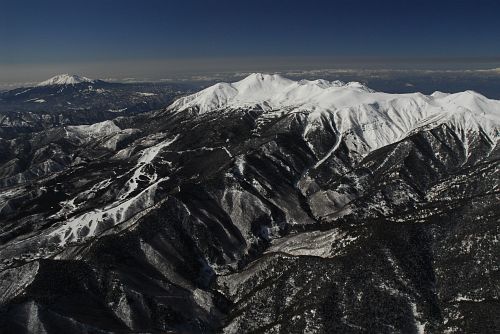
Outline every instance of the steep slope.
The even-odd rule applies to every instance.
[[[296,82],[273,75],[254,74],[237,83],[217,85],[178,100],[165,110],[88,126],[52,129],[21,138],[1,141],[0,249],[2,283],[0,327],[8,332],[138,332],[323,332],[494,332],[500,325],[496,316],[500,310],[498,290],[499,272],[495,259],[500,252],[497,238],[499,215],[499,103],[472,92],[453,94],[383,94],[356,83],[316,81]]]
[[[221,83],[206,89],[196,94],[179,99],[168,108],[179,112],[191,110],[201,113],[223,109],[245,109],[260,108],[266,111],[262,120],[280,116],[285,113],[301,113],[306,114],[304,135],[306,139],[314,132],[316,127],[322,128],[326,119],[333,124],[329,125],[340,136],[353,137],[347,141],[361,143],[361,148],[349,147],[362,155],[372,150],[405,138],[413,131],[443,123],[452,123],[466,131],[471,127],[479,127],[494,141],[498,135],[497,125],[500,121],[500,103],[471,91],[454,94],[437,93],[427,97],[419,93],[409,94],[391,94],[375,92],[359,83],[353,82],[346,84],[338,81],[330,82],[323,80],[308,81],[304,80],[296,82],[274,75],[253,74],[234,84]]]

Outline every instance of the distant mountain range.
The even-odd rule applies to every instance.
[[[16,333],[135,333],[217,333],[494,333],[500,326],[499,266],[499,176],[500,102],[470,91],[453,94],[390,94],[372,90],[362,83],[319,80],[290,80],[277,75],[255,73],[235,83],[219,83],[191,95],[184,95],[159,110],[83,125],[62,125],[0,139],[0,331]],[[69,85],[93,85],[87,81]]]
[[[63,125],[70,125],[89,124],[114,118],[119,116],[128,115],[159,109],[172,102],[175,98],[192,90],[193,86],[168,84],[129,84],[111,83],[100,80],[86,78],[75,75],[62,74],[49,79],[33,87],[25,87],[3,92],[0,92],[0,137],[12,137],[21,132],[31,132]]]

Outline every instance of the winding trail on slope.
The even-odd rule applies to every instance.
[[[338,138],[335,144],[324,156],[324,157],[319,160],[312,168],[316,168],[318,167],[322,164],[337,150],[340,145],[342,138],[342,134],[337,132],[337,138]],[[310,169],[307,170],[307,171],[308,172]]]

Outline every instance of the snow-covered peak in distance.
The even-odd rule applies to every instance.
[[[42,86],[63,85],[73,85],[83,83],[94,83],[97,81],[89,78],[76,75],[64,74],[60,74],[62,75],[57,75],[49,79],[38,84],[37,86]]]

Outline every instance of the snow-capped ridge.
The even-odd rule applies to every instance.
[[[347,83],[337,80],[331,82],[323,79],[313,80],[304,80],[296,81],[283,77],[278,74],[270,74],[254,73],[237,82],[231,83],[218,83],[199,92],[182,98],[174,102],[168,109],[180,111],[191,109],[195,109],[199,112],[202,113],[221,108],[239,108],[251,106],[264,105],[277,109],[303,105],[314,103],[314,96],[338,89],[349,89],[353,91],[361,91],[369,93],[374,92],[360,82],[351,82]]]
[[[65,85],[73,85],[83,83],[94,83],[98,81],[96,80],[85,77],[76,75],[65,74],[61,74],[53,77],[49,79],[39,83],[37,86],[42,86]]]
[[[435,113],[452,113],[464,110],[496,122],[500,122],[500,101],[490,99],[472,90],[451,94],[437,91],[430,95],[425,95],[418,92],[414,93],[396,94],[377,92],[358,82],[327,81],[323,79],[294,81],[275,74],[254,73],[239,81],[232,83],[218,83],[194,94],[180,98],[168,107],[168,110],[180,111],[194,109],[200,113],[209,112],[224,108],[233,109],[262,105],[269,106],[273,109],[285,109],[291,112],[303,112],[322,111],[338,114],[341,109],[357,109],[361,106],[377,106],[379,110],[370,117],[379,117],[396,110],[399,117],[411,118],[418,114],[425,118]],[[349,119],[356,116],[350,114]]]
[[[213,112],[219,110],[235,110],[256,107],[261,107],[268,113],[301,113],[304,118],[304,138],[308,141],[310,136],[326,127],[335,129],[341,137],[345,137],[357,152],[362,156],[376,149],[403,139],[419,129],[433,127],[445,123],[463,131],[481,131],[494,143],[500,136],[500,101],[489,99],[478,93],[471,91],[452,94],[437,92],[427,96],[421,93],[395,94],[377,92],[358,82],[345,83],[341,81],[313,80],[294,81],[277,75],[255,73],[235,83],[219,83],[194,94],[178,99],[167,109],[176,112],[193,110],[199,113]]]

